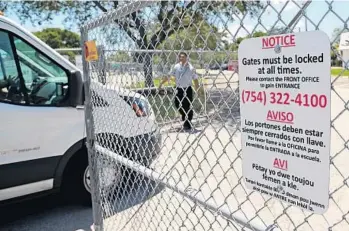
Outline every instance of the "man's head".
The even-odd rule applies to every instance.
[[[185,64],[187,61],[187,54],[184,52],[180,52],[179,55],[179,61],[183,64]]]

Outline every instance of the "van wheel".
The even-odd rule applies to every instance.
[[[85,150],[81,150],[79,154],[78,152],[68,164],[64,173],[62,187],[63,199],[69,202],[90,206],[92,205],[90,190],[90,185],[88,188],[85,182],[86,182],[88,176],[85,174],[89,174],[88,167],[87,150],[84,155],[82,152]]]
[[[92,175],[88,164],[87,151],[82,156],[80,152],[76,154],[68,165],[63,180],[63,186],[64,198],[74,203],[78,202],[77,203],[85,205],[92,205],[91,192],[91,179]],[[106,197],[110,199],[115,198],[116,193],[125,186],[123,182],[125,170],[118,165],[107,159],[99,158],[98,160],[97,169],[100,170],[99,175],[99,189],[103,197]],[[107,198],[100,198],[105,199]]]
[[[89,166],[86,166],[83,177],[83,180],[84,186],[87,192],[88,191],[90,194],[91,192],[91,177],[90,170]]]

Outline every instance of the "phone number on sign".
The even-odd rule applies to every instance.
[[[241,98],[243,103],[260,103],[265,105],[268,103],[272,104],[287,105],[294,104],[299,106],[310,107],[316,107],[325,108],[327,105],[327,96],[325,95],[309,94],[305,94],[299,93],[293,98],[289,93],[285,92],[284,93],[278,92],[253,91],[247,90],[243,90]]]

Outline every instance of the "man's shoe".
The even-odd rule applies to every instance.
[[[184,126],[183,128],[186,132],[190,132],[194,130],[193,128],[188,126]]]
[[[183,126],[185,129],[185,130],[192,129],[192,125],[191,122],[185,122]]]

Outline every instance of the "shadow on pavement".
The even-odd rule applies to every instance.
[[[56,231],[61,230],[69,230],[73,231],[81,229],[87,231],[92,223],[92,211],[90,207],[86,207],[64,203],[59,194],[55,195],[52,195],[37,199],[4,206],[0,208],[0,230],[13,231],[48,230]]]
[[[203,129],[194,128],[191,130],[186,130],[181,127],[177,125],[176,127],[173,127],[167,130],[167,132],[176,133],[181,133],[194,134],[199,133],[203,131]],[[196,122],[192,123],[195,125],[200,125]]]
[[[139,174],[138,174],[134,184],[130,185],[128,190],[126,190],[117,197],[112,201],[105,200],[103,203],[104,218],[106,218],[115,215],[133,207],[142,204],[147,200],[155,196],[161,192],[164,188],[162,185],[158,184],[154,181]],[[112,204],[114,206],[109,206]]]
[[[45,230],[56,231],[90,231],[90,227],[93,223],[92,212],[92,208],[75,204],[63,202],[60,194],[52,195],[37,199],[0,207],[0,231],[29,231],[33,230],[38,231]],[[160,192],[163,188],[161,186],[155,187],[157,186],[155,182],[148,179],[142,179],[142,184],[139,180],[133,186],[131,191],[119,199],[114,202],[114,207],[109,215],[114,215],[141,203]]]

